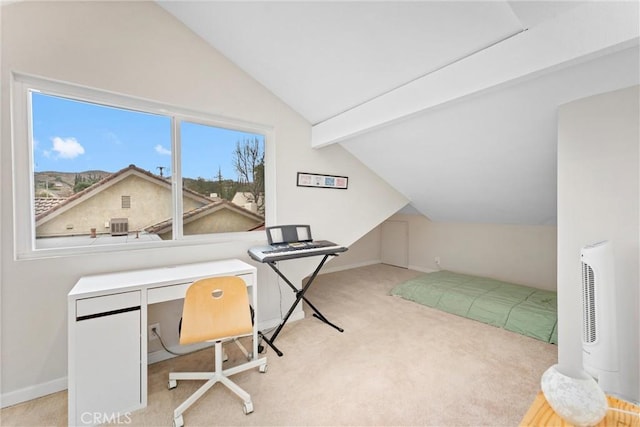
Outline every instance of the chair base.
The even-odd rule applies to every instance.
[[[222,369],[223,356],[222,345],[222,341],[215,341],[215,368],[214,372],[182,372],[169,374],[169,389],[176,388],[178,380],[208,380],[205,383],[174,410],[174,427],[182,427],[184,424],[182,414],[206,392],[215,384],[219,382],[223,384],[239,397],[243,400],[243,410],[245,414],[253,413],[253,405],[249,394],[228,378],[229,376],[252,368],[259,367],[260,372],[264,373],[267,369],[267,361],[266,357],[249,361],[225,370]]]

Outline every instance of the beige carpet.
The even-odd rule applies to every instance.
[[[253,396],[254,412],[244,416],[241,402],[223,386],[217,385],[184,415],[185,426],[234,425],[278,426],[516,426],[534,399],[544,370],[558,360],[556,346],[426,307],[388,295],[393,286],[421,273],[384,265],[375,265],[319,276],[306,296],[327,318],[345,329],[342,334],[311,316],[308,309],[306,319],[288,324],[275,342],[285,355],[280,358],[270,349],[266,352],[269,361],[268,372],[263,374],[253,370],[235,375],[233,379]],[[175,390],[167,390],[167,373],[172,370],[210,370],[214,350],[204,350],[195,354],[165,361],[149,366],[149,406],[121,420],[125,425],[171,426],[173,408],[198,387],[195,382],[181,382]],[[4,426],[66,425],[66,391],[2,410],[0,423]],[[232,345],[227,345],[230,364],[241,360],[241,353]]]

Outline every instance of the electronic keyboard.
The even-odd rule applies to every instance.
[[[259,332],[260,338],[272,348],[280,356],[284,355],[273,343],[299,303],[304,300],[314,312],[313,316],[341,332],[344,330],[332,323],[305,297],[305,293],[314,281],[320,270],[329,258],[347,250],[347,248],[326,240],[314,241],[311,235],[311,230],[309,225],[292,224],[294,225],[285,225],[266,227],[268,245],[253,247],[248,250],[248,254],[252,259],[268,265],[291,289],[297,297],[269,339],[264,333]],[[323,257],[302,288],[298,289],[278,268],[277,261],[315,256],[319,255]]]
[[[333,254],[347,251],[347,248],[326,240],[320,241],[312,241],[275,244],[265,246],[253,247],[248,250],[248,253],[251,258],[262,263],[320,255]]]

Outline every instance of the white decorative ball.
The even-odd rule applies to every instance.
[[[606,396],[592,377],[585,373],[579,378],[570,377],[562,373],[557,369],[557,364],[546,370],[541,379],[541,387],[544,395],[552,409],[565,420],[577,426],[592,426],[598,423],[605,417],[608,406]]]

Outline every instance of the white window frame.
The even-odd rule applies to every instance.
[[[183,108],[159,102],[19,73],[13,72],[11,86],[11,124],[12,158],[14,242],[14,260],[130,250],[173,247],[201,244],[264,240],[264,231],[220,233],[184,236],[182,228],[182,187],[178,180],[181,175],[179,123],[183,121],[264,135],[265,149],[265,224],[275,224],[275,188],[275,144],[273,127]],[[33,137],[31,133],[30,100],[29,91],[40,91],[44,93],[91,103],[161,115],[171,118],[172,146],[172,170],[173,240],[56,248],[36,249],[34,203]]]

